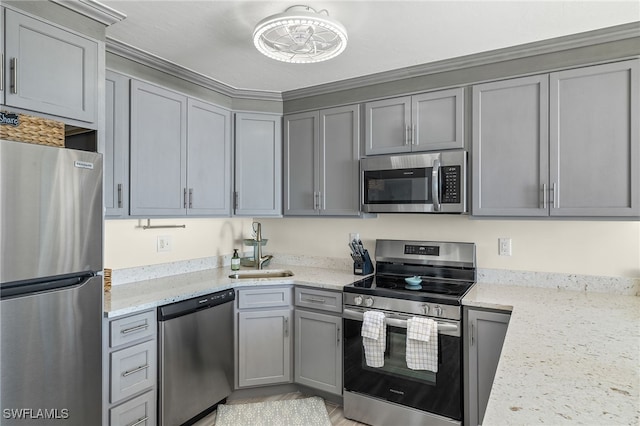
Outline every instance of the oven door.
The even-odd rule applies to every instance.
[[[457,420],[462,420],[462,381],[461,366],[462,362],[460,322],[438,320],[438,373],[429,371],[408,369],[406,362],[406,319],[412,317],[395,314],[387,314],[387,330],[384,366],[380,368],[373,368],[366,365],[361,334],[363,312],[345,308],[343,316],[344,372],[344,386],[345,390],[377,398]]]

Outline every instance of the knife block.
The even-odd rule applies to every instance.
[[[354,266],[353,270],[354,275],[368,275],[374,272],[374,268],[371,259],[367,250],[365,249],[364,253],[365,254],[356,259],[352,254],[352,258],[354,261]]]

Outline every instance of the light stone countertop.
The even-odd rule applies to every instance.
[[[640,425],[640,297],[539,288],[498,285],[479,283],[464,297],[463,304],[472,307],[510,310],[511,317],[483,423],[487,425],[537,425],[541,424]]]
[[[464,297],[463,304],[472,307],[511,311],[511,317],[484,420],[484,425],[536,425],[541,424],[640,425],[640,297],[549,288],[526,287],[480,282]],[[288,264],[275,264],[266,269],[287,269],[294,273],[293,277],[243,280],[227,278],[231,273],[229,266],[113,286],[105,296],[105,317],[111,318],[132,313],[230,288],[252,286],[298,284],[341,291],[344,286],[362,278],[349,271]]]
[[[263,270],[290,270],[295,274],[291,277],[276,278],[242,279],[232,279],[228,277],[232,272],[229,267],[211,269],[145,280],[131,283],[112,286],[111,290],[104,295],[104,316],[110,318],[133,313],[231,288],[251,286],[278,285],[307,285],[319,288],[342,291],[344,286],[363,278],[349,271],[305,266],[285,265],[274,264]],[[243,268],[240,272],[249,272],[253,270]]]

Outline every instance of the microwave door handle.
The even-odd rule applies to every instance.
[[[439,196],[440,183],[439,178],[440,160],[436,158],[433,162],[432,173],[432,197],[433,201],[434,211],[440,211],[441,208]]]

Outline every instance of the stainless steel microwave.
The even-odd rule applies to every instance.
[[[362,208],[365,213],[467,213],[467,153],[463,150],[448,151],[413,154],[384,155],[361,159],[360,165],[362,182]]]

